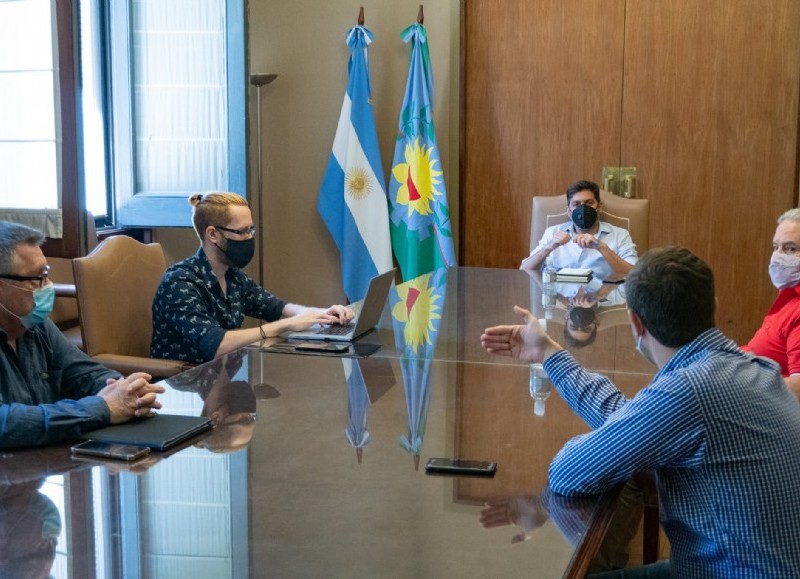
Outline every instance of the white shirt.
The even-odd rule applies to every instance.
[[[569,242],[551,252],[548,257],[556,269],[567,267],[590,268],[594,277],[603,280],[609,279],[613,273],[612,268],[598,250],[593,248],[581,248],[577,243]],[[628,231],[622,228],[600,221],[598,232],[593,237],[603,242],[623,260],[633,265],[638,259],[636,248]],[[577,235],[573,223],[569,222],[549,227],[545,231],[537,246],[530,254],[533,255],[552,243],[555,232],[562,231],[569,233],[571,237]]]

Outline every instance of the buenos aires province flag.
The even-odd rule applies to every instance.
[[[389,229],[388,204],[377,136],[370,97],[368,48],[373,39],[372,33],[362,25],[348,30],[346,41],[350,54],[348,69],[349,78],[332,150],[319,194],[318,210],[339,249],[344,290],[350,303],[364,298],[371,277],[393,268]]]
[[[412,24],[401,33],[403,40],[411,45],[410,61],[407,84],[399,121],[389,189],[391,208],[390,223],[393,248],[404,282],[443,267],[456,266],[450,217],[441,163],[433,124],[433,79],[426,32],[423,24]]]

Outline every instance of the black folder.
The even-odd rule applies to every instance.
[[[158,414],[152,417],[145,418],[86,432],[81,435],[82,440],[97,440],[116,443],[146,446],[159,451],[165,451],[186,440],[212,428],[212,422],[210,418],[193,416]]]

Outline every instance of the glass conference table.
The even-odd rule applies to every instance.
[[[653,370],[638,359],[629,328],[612,310],[620,304],[590,288],[542,288],[537,274],[508,270],[456,268],[393,289],[380,326],[363,340],[381,346],[369,357],[302,355],[269,351],[269,344],[252,345],[165,381],[162,412],[211,416],[216,430],[180,448],[132,464],[71,459],[68,444],[2,453],[0,461],[0,570],[45,568],[54,577],[391,577],[582,576],[599,546],[614,507],[615,493],[578,500],[561,499],[546,490],[548,463],[569,438],[587,430],[535,367],[484,353],[478,339],[485,325],[514,322],[513,304],[531,307],[547,321],[548,330],[563,343],[565,319],[589,335],[591,314],[570,315],[578,303],[596,309],[597,332],[591,344],[572,348],[582,362],[615,378],[623,390],[631,394],[646,384]],[[497,461],[494,478],[425,475],[424,464],[431,457],[456,457]],[[497,525],[481,525],[481,512],[488,501],[499,515]],[[510,516],[504,505],[514,505],[520,517]]]

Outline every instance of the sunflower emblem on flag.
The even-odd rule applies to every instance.
[[[398,123],[389,189],[391,239],[393,250],[404,281],[443,267],[453,267],[456,263],[443,169],[435,135],[432,100],[434,87],[430,58],[428,53],[427,34],[422,24],[412,24],[401,33],[403,40],[411,45],[410,65],[405,94]]]
[[[398,204],[408,207],[409,212],[414,211],[426,216],[431,213],[432,209],[431,205],[436,196],[443,195],[436,187],[442,182],[440,178],[443,172],[436,168],[437,160],[432,157],[433,148],[418,144],[420,140],[416,139],[413,144],[407,144],[404,155],[405,161],[394,166],[392,170],[393,177],[400,184],[396,194],[396,200]]]
[[[441,308],[437,302],[442,298],[436,287],[430,287],[431,274],[426,274],[396,287],[398,301],[394,304],[392,315],[395,320],[403,325],[403,336],[406,347],[416,356],[421,347],[433,345],[432,335],[437,329],[433,321],[441,319]]]

